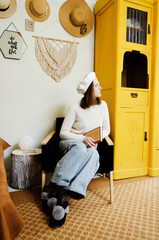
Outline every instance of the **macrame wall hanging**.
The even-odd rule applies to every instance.
[[[35,43],[35,53],[37,60],[44,71],[50,76],[57,82],[61,80],[70,73],[75,63],[77,56],[77,46],[78,42],[75,42],[63,40],[48,38],[41,37],[37,36],[32,36],[36,38]]]

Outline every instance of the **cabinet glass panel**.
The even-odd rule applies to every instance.
[[[149,76],[147,72],[147,64],[148,66],[147,60],[147,56],[144,54],[142,54],[138,51],[128,51],[124,53],[123,66],[122,77],[121,86],[124,87],[135,88],[139,88],[148,89],[148,84]]]
[[[146,12],[131,8],[128,7],[127,10],[127,28],[126,41],[134,43],[146,45],[147,39],[147,12]]]

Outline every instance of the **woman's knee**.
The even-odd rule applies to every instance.
[[[90,160],[92,164],[96,170],[96,172],[99,167],[99,154],[97,150],[93,148],[89,148],[89,150],[87,151],[89,151],[91,155]]]
[[[93,157],[98,160],[99,160],[99,154],[97,150],[93,148],[88,148],[88,150]]]
[[[77,143],[76,141],[73,145],[73,146],[76,150],[77,151],[84,153],[88,152],[87,151],[87,148],[85,144],[83,142],[79,141]]]
[[[79,152],[84,152],[84,154],[87,150],[87,149],[86,145],[82,142],[77,140],[70,139],[68,140],[62,140],[60,143],[60,148],[61,150],[65,150],[66,152],[71,150],[72,149],[73,149]]]

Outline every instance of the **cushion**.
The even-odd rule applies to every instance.
[[[56,133],[59,134],[61,129],[62,124],[64,120],[64,117],[60,117],[56,118]]]
[[[46,172],[53,172],[55,168],[57,163],[60,159],[62,156],[62,154],[59,149],[59,145],[60,139],[59,134],[64,118],[65,117],[60,117],[56,119],[56,131],[52,138],[49,141],[46,145],[42,145],[42,169]]]
[[[9,193],[7,180],[6,173],[4,165],[3,151],[9,147],[10,145],[5,141],[1,138],[0,139],[0,239],[3,240],[13,240],[18,234],[21,230],[24,225],[24,221],[21,216],[11,199]]]
[[[98,170],[99,173],[110,173],[108,172],[113,171],[113,145],[108,145],[108,144],[104,138],[103,141],[99,143],[98,144],[97,150],[99,154],[100,157],[99,161],[100,159],[100,166]]]
[[[9,147],[10,146],[6,141],[1,138],[0,139],[0,177],[1,175],[0,180],[0,184],[5,183],[7,183],[6,173],[4,165],[3,151]]]
[[[3,150],[7,149],[10,145],[4,140],[1,138],[0,139],[0,148],[1,146]]]

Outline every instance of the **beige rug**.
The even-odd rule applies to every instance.
[[[105,181],[97,179],[92,181],[87,192],[87,197],[82,200],[70,200],[70,211],[67,216],[65,224],[61,227],[57,229],[51,229],[48,225],[49,218],[41,211],[41,203],[38,201],[31,201],[24,204],[20,203],[17,207],[24,219],[25,223],[24,227],[16,239],[17,240],[31,240],[35,239],[40,240],[105,240],[141,240],[139,239],[148,240],[159,240],[159,177],[144,177],[126,181],[128,180],[114,181],[114,201],[113,205],[109,205],[109,193],[108,184],[105,185]],[[101,183],[101,189],[99,189],[99,183]]]

